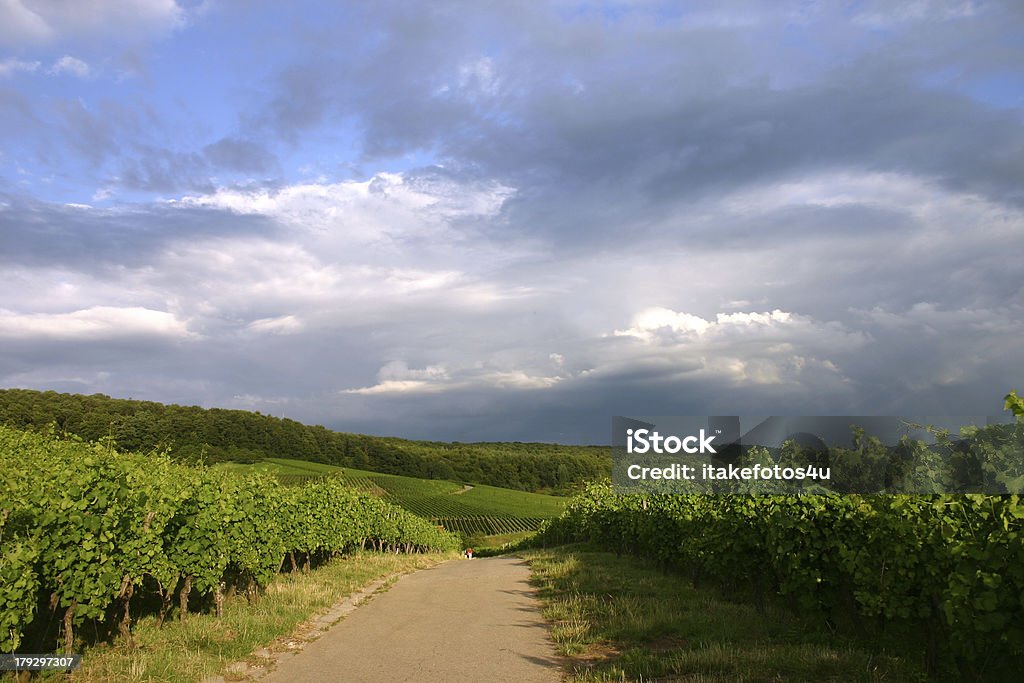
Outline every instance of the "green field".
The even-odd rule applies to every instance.
[[[262,472],[276,476],[282,483],[292,484],[323,477],[337,477],[349,486],[381,497],[417,515],[431,520],[451,531],[469,535],[511,534],[536,530],[544,520],[556,517],[562,512],[565,502],[563,498],[483,485],[466,485],[444,480],[431,480],[380,473],[283,458],[268,458],[253,464],[224,463],[218,467],[239,472]]]

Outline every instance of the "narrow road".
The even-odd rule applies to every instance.
[[[453,561],[403,577],[385,593],[377,595],[296,654],[282,657],[274,671],[260,680],[272,683],[304,683],[344,681],[389,682],[475,681],[560,682],[559,664],[528,580],[529,569],[521,559],[503,557]]]

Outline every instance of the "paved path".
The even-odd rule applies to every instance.
[[[502,557],[455,560],[403,577],[386,592],[374,597],[297,654],[283,656],[274,671],[259,680],[263,683],[310,683],[332,681],[419,682],[448,681],[503,681],[556,683],[561,680],[559,665],[528,581],[529,569],[519,558]]]

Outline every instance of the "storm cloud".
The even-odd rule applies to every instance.
[[[615,414],[998,414],[1006,391],[1024,388],[1024,190],[1024,51],[1017,37],[1024,18],[1014,3],[689,3],[498,3],[349,3],[338,7],[154,4],[147,45],[132,44],[133,77],[82,37],[95,34],[96,16],[63,18],[47,36],[13,46],[4,64],[48,64],[71,51],[90,68],[90,83],[60,84],[43,69],[9,68],[0,91],[0,118],[19,124],[20,136],[5,128],[0,184],[0,384],[259,410],[341,429],[424,438],[606,441]]]

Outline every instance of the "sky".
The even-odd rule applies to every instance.
[[[907,0],[680,2],[274,2],[254,0],[0,0],[0,385],[259,411],[345,431],[458,441],[501,440],[609,443],[613,415],[997,415],[1009,390],[1024,390],[1024,9],[1019,1]]]

